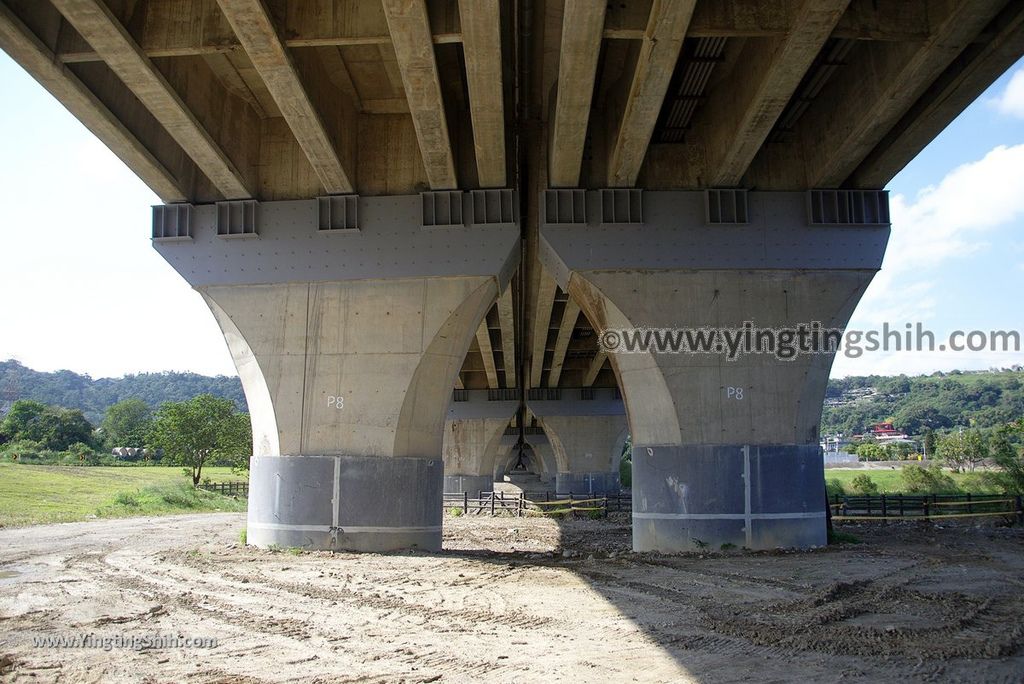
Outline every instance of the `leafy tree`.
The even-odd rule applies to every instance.
[[[877,484],[865,473],[861,473],[853,478],[851,485],[852,489],[856,492],[863,495],[873,495],[877,494],[879,489]]]
[[[66,451],[71,444],[82,443],[89,445],[93,444],[93,427],[79,410],[48,406],[36,401],[20,400],[13,404],[10,411],[0,426],[0,430],[5,436],[5,441],[22,441],[26,440],[39,443],[46,449],[54,451]]]
[[[248,457],[252,450],[250,426],[248,415],[236,412],[233,401],[204,394],[186,401],[165,403],[156,411],[148,442],[150,447],[163,449],[166,459],[183,466],[195,486],[201,481],[202,469],[210,461],[223,459],[237,461]]]
[[[944,437],[937,446],[936,453],[938,458],[945,461],[955,472],[968,471],[974,471],[975,467],[988,456],[988,448],[984,436],[977,428],[952,433]]]
[[[52,407],[44,416],[44,422],[47,428],[44,443],[52,451],[66,451],[72,444],[81,443],[91,446],[94,442],[93,427],[80,410]]]
[[[868,461],[876,461],[885,460],[887,456],[884,448],[880,445],[872,441],[867,441],[857,446],[856,450],[856,454],[861,458]]]
[[[986,478],[1002,491],[1008,494],[1024,495],[1024,456],[1018,447],[1013,444],[1014,437],[1024,436],[1024,417],[1015,422],[1003,426],[998,430],[991,443],[991,455],[996,466],[997,471],[986,473]]]
[[[923,438],[923,447],[925,455],[930,456],[934,455],[936,446],[936,433],[930,428],[925,430]]]
[[[906,493],[937,494],[956,493],[958,489],[955,480],[935,464],[926,468],[916,464],[908,464],[901,470],[901,478],[903,482],[903,488]]]
[[[106,444],[109,448],[118,447],[144,447],[152,422],[152,413],[149,407],[143,400],[134,398],[124,400],[110,406],[107,410],[101,427]]]
[[[5,441],[26,440],[37,442],[43,442],[44,425],[42,419],[48,407],[41,402],[29,400],[20,400],[13,403],[10,410],[0,425],[0,434],[4,435]]]

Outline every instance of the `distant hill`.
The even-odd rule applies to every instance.
[[[246,404],[240,381],[237,377],[219,376],[213,377],[190,373],[165,372],[129,375],[119,378],[93,378],[66,370],[51,372],[41,372],[30,369],[14,360],[0,362],[0,413],[4,413],[11,402],[20,399],[32,399],[48,404],[80,409],[94,425],[99,425],[108,406],[127,398],[140,398],[155,408],[164,402],[187,400],[204,392],[232,400],[240,410],[247,410]]]
[[[834,379],[829,382],[821,424],[822,434],[842,433],[848,435],[860,433],[873,424],[891,420],[896,428],[912,435],[922,435],[927,429],[942,430],[960,426],[992,427],[1024,417],[1024,372],[1017,368],[979,372],[954,371],[923,376],[871,376]]]

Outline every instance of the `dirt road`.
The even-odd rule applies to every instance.
[[[539,519],[448,518],[444,554],[358,555],[259,551],[237,545],[244,517],[234,514],[102,521],[0,531],[0,680],[19,682],[264,682],[605,681],[717,682],[866,681],[1024,681],[1024,530],[896,526],[852,530],[866,543],[806,553],[753,554],[726,552],[674,557],[630,553],[628,519],[562,523]],[[34,646],[34,637],[92,635],[93,640],[166,635],[217,639],[215,648],[59,648]]]

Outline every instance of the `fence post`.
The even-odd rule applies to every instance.
[[[971,503],[972,500],[970,492],[966,494],[967,504],[967,510],[968,514],[972,514],[973,512],[973,507]]]
[[[1016,499],[1016,505],[1018,521],[1020,524],[1024,524],[1024,506],[1022,506],[1022,496],[1017,494]]]
[[[604,510],[603,513],[604,513],[603,518],[607,519],[608,515],[608,499],[606,495],[603,501]]]
[[[463,491],[463,513],[468,515],[468,491]]]
[[[924,517],[927,522],[930,517],[930,504],[926,496],[923,502],[924,510]]]
[[[490,515],[494,518],[495,512],[496,493],[493,491],[491,492],[490,509]]]
[[[887,517],[887,504],[886,495],[882,493],[881,497],[882,515],[883,518]]]
[[[902,493],[898,495],[899,503],[899,514],[902,518],[904,515],[904,504],[903,497]]]

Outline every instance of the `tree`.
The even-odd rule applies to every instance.
[[[194,486],[200,483],[203,466],[213,460],[226,459],[235,461],[248,457],[252,450],[250,426],[247,414],[236,412],[234,404],[231,400],[218,398],[206,393],[186,401],[165,403],[156,412],[147,446],[163,449],[166,458],[179,465],[184,466],[186,474],[190,475]]]
[[[851,484],[852,489],[856,492],[863,495],[874,495],[878,493],[878,485],[872,480],[870,476],[865,473],[861,473],[854,477]]]
[[[1024,457],[1017,446],[1013,445],[1013,438],[1024,436],[1024,417],[1013,423],[1002,426],[997,432],[991,443],[991,454],[997,470],[986,474],[988,479],[992,481],[1000,490],[1008,494],[1024,495]]]
[[[74,444],[82,443],[91,447],[96,442],[93,435],[94,429],[92,425],[80,410],[51,407],[44,416],[46,431],[43,443],[50,449],[54,451],[65,451]]]
[[[923,438],[923,449],[926,457],[931,457],[935,455],[936,441],[936,433],[930,428],[925,430]]]
[[[6,441],[26,440],[39,443],[46,449],[54,451],[66,451],[72,444],[81,443],[91,446],[93,442],[93,427],[79,410],[48,406],[39,402],[28,400],[20,400],[13,404],[11,410],[0,425],[0,432],[4,433]]]
[[[152,413],[148,405],[142,399],[126,399],[110,406],[107,410],[101,426],[107,446],[111,448],[116,447],[143,447],[145,443],[152,424]]]
[[[877,461],[886,460],[887,455],[883,447],[872,441],[867,441],[856,446],[856,453],[858,457],[868,461]]]
[[[959,490],[955,481],[951,476],[936,465],[925,468],[915,464],[908,464],[901,470],[901,476],[904,492],[914,494],[936,494],[955,493]]]
[[[42,418],[48,407],[40,402],[29,400],[20,400],[13,403],[10,410],[0,425],[0,434],[4,435],[5,441],[28,440],[42,443],[44,429]]]
[[[988,455],[988,447],[983,436],[979,430],[974,429],[953,432],[945,437],[937,444],[936,453],[937,457],[947,462],[955,472],[974,470],[977,464],[984,460]]]

